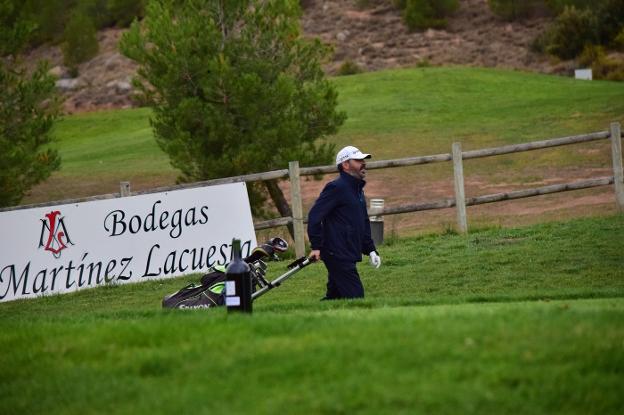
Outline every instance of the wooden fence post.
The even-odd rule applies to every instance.
[[[624,189],[622,157],[621,132],[620,124],[616,122],[610,124],[610,137],[612,149],[613,172],[614,178],[614,185],[617,207],[620,212],[624,212]]]
[[[461,143],[455,142],[452,146],[452,152],[454,176],[454,183],[457,220],[460,233],[465,233],[468,231],[466,210],[463,170],[462,157]]]
[[[301,195],[300,180],[300,170],[298,161],[291,161],[289,164],[289,174],[291,189],[291,206],[293,218],[293,224],[295,248],[295,252],[297,257],[305,256],[305,251],[303,217],[302,199]]]
[[[131,191],[130,188],[130,182],[126,181],[122,181],[121,183],[120,181],[120,196],[123,197],[130,196]]]

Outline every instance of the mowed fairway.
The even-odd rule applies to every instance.
[[[378,271],[364,263],[359,267],[367,290],[366,300],[321,302],[325,277],[322,265],[315,264],[256,302],[253,315],[230,315],[223,309],[172,312],[159,309],[162,296],[198,279],[191,277],[85,290],[74,294],[0,304],[0,413],[57,414],[113,413],[126,414],[208,413],[371,414],[469,413],[480,414],[619,414],[624,406],[622,383],[624,376],[624,216],[618,215],[508,229],[483,229],[467,235],[437,234],[394,240],[380,248],[384,263]],[[273,263],[270,268],[274,277],[284,271],[284,263]]]

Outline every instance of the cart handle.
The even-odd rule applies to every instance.
[[[310,257],[304,256],[303,256],[288,264],[287,267],[288,269],[292,269],[298,266],[303,267],[304,267],[315,261],[315,260]]]

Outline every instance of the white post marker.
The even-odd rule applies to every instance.
[[[575,72],[575,79],[584,80],[592,80],[592,69],[576,69]]]

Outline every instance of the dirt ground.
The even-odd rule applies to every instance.
[[[570,218],[613,214],[617,212],[613,185],[588,189],[557,193],[533,197],[467,207],[468,225],[470,229],[498,226],[507,227],[521,226],[553,220],[565,220]],[[368,172],[365,191],[368,199],[375,198],[384,199],[385,205],[393,207],[406,204],[425,203],[454,198],[454,187],[451,167],[449,165],[449,177],[444,180],[418,180],[418,172],[411,168],[400,168],[373,170]],[[467,174],[464,179],[466,198],[573,182],[592,178],[612,176],[613,172],[608,168],[577,168],[560,171],[555,175],[547,176],[540,180],[527,182],[519,175],[510,176],[508,183],[491,183],[486,176],[473,175]],[[386,235],[411,235],[432,232],[441,232],[457,229],[456,209],[447,208],[394,215],[384,216]],[[301,182],[305,213],[309,209],[324,186],[333,176],[328,174],[319,181],[308,179]],[[288,182],[283,182],[283,188],[288,195],[290,190]],[[420,170],[428,166],[418,166]]]

